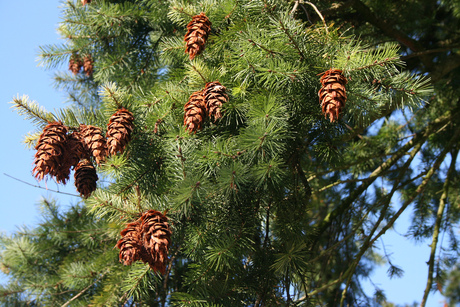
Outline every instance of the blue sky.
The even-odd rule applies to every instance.
[[[32,226],[39,221],[36,204],[43,197],[53,197],[63,206],[78,202],[80,198],[56,193],[30,186],[7,176],[11,176],[32,184],[67,193],[77,194],[71,181],[66,186],[58,185],[51,181],[37,183],[32,174],[34,150],[27,150],[22,141],[25,134],[35,130],[34,126],[14,112],[8,103],[14,96],[26,94],[49,111],[64,107],[64,94],[54,89],[52,79],[53,73],[37,66],[38,46],[42,45],[62,42],[56,31],[59,21],[59,1],[48,0],[44,1],[11,1],[1,0],[0,5],[0,56],[3,72],[0,76],[0,132],[2,144],[0,154],[0,231],[11,233],[22,225]],[[411,212],[406,212],[396,224],[396,232],[390,230],[384,237],[386,252],[392,255],[392,263],[406,270],[403,278],[389,279],[386,273],[388,266],[383,266],[377,269],[371,278],[374,283],[385,290],[388,300],[402,306],[421,300],[425,286],[428,268],[425,262],[429,259],[429,241],[422,242],[415,245],[402,236],[407,229],[407,222]],[[427,306],[442,306],[442,296],[431,293]]]

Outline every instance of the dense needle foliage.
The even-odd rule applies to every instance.
[[[445,287],[446,271],[456,262],[460,188],[457,163],[460,140],[460,110],[457,73],[460,6],[456,1],[342,1],[220,0],[184,1],[124,0],[94,0],[84,5],[79,1],[63,1],[60,32],[66,43],[41,47],[41,64],[48,69],[65,68],[55,75],[56,85],[69,93],[70,107],[51,113],[24,97],[13,98],[13,108],[37,125],[37,133],[26,136],[26,142],[33,148],[43,127],[50,121],[60,121],[74,131],[82,124],[95,125],[106,131],[109,118],[121,107],[128,109],[134,116],[134,127],[127,149],[106,159],[96,170],[104,182],[82,204],[60,214],[53,202],[44,202],[46,221],[34,229],[3,237],[0,264],[11,280],[0,289],[2,304],[25,303],[36,306],[352,306],[385,304],[386,298],[381,288],[368,297],[359,283],[368,276],[374,264],[385,256],[377,244],[405,209],[414,211],[409,236],[416,240],[430,239],[434,242],[428,260],[427,290],[419,295],[423,306],[431,289],[446,290],[452,303],[459,300],[453,273],[449,287]],[[119,263],[115,245],[124,226],[151,209],[167,213],[173,232],[169,253],[170,261],[163,276],[139,261],[127,267]],[[221,119],[203,121],[201,130],[191,133],[184,128],[184,107],[193,93],[218,80],[227,90],[228,99],[223,99]],[[321,74],[332,68],[343,71],[347,99],[338,120],[331,123],[322,112],[318,94]],[[184,39],[190,19],[203,12],[213,24],[203,50],[191,60],[186,52]],[[92,59],[93,74],[64,71],[76,56]],[[403,270],[389,261],[391,276],[401,275]],[[437,244],[442,233],[450,239],[443,250]]]

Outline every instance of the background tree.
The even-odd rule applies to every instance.
[[[56,74],[56,83],[68,91],[72,106],[52,114],[19,96],[12,101],[17,110],[36,123],[39,131],[25,139],[29,145],[39,145],[35,162],[56,178],[70,164],[59,152],[77,153],[75,146],[70,146],[71,132],[80,135],[87,147],[86,163],[103,161],[103,143],[94,129],[85,130],[89,124],[131,142],[119,153],[106,158],[96,169],[99,177],[108,179],[85,200],[85,218],[100,224],[92,246],[65,240],[64,244],[88,252],[74,258],[37,255],[56,264],[43,273],[50,280],[39,293],[26,268],[40,262],[36,254],[18,257],[25,250],[46,250],[47,240],[31,240],[36,230],[45,232],[60,219],[39,227],[32,232],[3,238],[2,264],[13,276],[1,299],[10,302],[57,303],[81,305],[212,305],[235,306],[381,304],[386,300],[380,288],[371,299],[363,293],[359,279],[368,275],[378,255],[374,244],[407,208],[415,211],[410,234],[414,239],[433,238],[427,283],[422,306],[432,288],[443,290],[445,270],[457,260],[455,226],[458,221],[458,180],[459,108],[455,74],[459,63],[456,52],[458,4],[448,1],[407,1],[400,5],[389,1],[351,1],[311,3],[307,1],[163,1],[140,1],[119,1],[65,2],[60,32],[68,41],[62,45],[42,47],[42,64],[50,68],[68,64],[70,72]],[[104,252],[106,246],[114,246],[120,237],[117,233],[150,209],[166,212],[173,232],[169,249],[170,261],[163,275],[138,261],[126,267],[116,262],[116,251]],[[53,121],[60,121],[68,132],[60,135],[67,141],[55,144],[54,131],[41,133]],[[87,184],[96,177],[82,174],[77,167],[77,189],[87,197]],[[450,236],[451,250],[439,252],[437,242],[442,232]],[[130,120],[116,112],[125,108],[133,114],[133,131]],[[69,276],[87,276],[79,282],[69,283]],[[390,274],[401,275],[401,268],[391,265]],[[35,243],[18,250],[19,240]],[[118,121],[124,130],[106,125]],[[426,74],[431,77],[435,91],[431,90]],[[75,224],[75,231],[83,231],[82,224]],[[27,258],[20,266],[13,260]]]

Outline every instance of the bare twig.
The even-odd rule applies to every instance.
[[[42,187],[38,185],[35,185],[17,178],[14,177],[5,173],[2,173],[6,176],[20,182],[33,187],[41,189],[44,189],[51,192],[68,195],[72,196],[79,197],[79,195],[70,193],[63,192],[51,189],[45,188],[47,187]]]
[[[326,33],[328,34],[328,29],[327,25],[323,16],[316,6],[312,3],[308,1],[301,1],[301,3],[304,2],[307,4],[308,4],[313,7],[316,13],[318,14],[322,21],[324,25]]]

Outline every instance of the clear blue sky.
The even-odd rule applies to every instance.
[[[53,88],[52,79],[53,73],[37,66],[38,46],[42,45],[62,42],[56,31],[59,21],[59,1],[48,0],[44,1],[12,1],[0,0],[0,58],[3,72],[0,76],[0,138],[2,144],[0,154],[0,231],[12,233],[21,225],[33,226],[39,221],[36,203],[43,197],[54,197],[64,206],[77,202],[79,198],[54,193],[27,185],[6,176],[6,174],[30,183],[51,189],[76,194],[72,181],[67,186],[57,185],[52,181],[37,183],[31,174],[34,151],[26,149],[22,142],[24,134],[35,130],[33,126],[14,112],[8,103],[14,96],[26,94],[49,111],[64,107],[64,95]],[[372,281],[384,290],[389,300],[401,306],[421,300],[425,286],[427,274],[426,262],[429,257],[428,241],[415,245],[398,234],[405,234],[409,212],[403,216],[403,220],[396,224],[397,234],[393,230],[384,236],[387,254],[392,254],[392,263],[406,270],[403,278],[389,279],[386,274],[387,266],[379,267],[372,276]],[[442,306],[442,297],[438,293],[431,294],[427,306]]]

